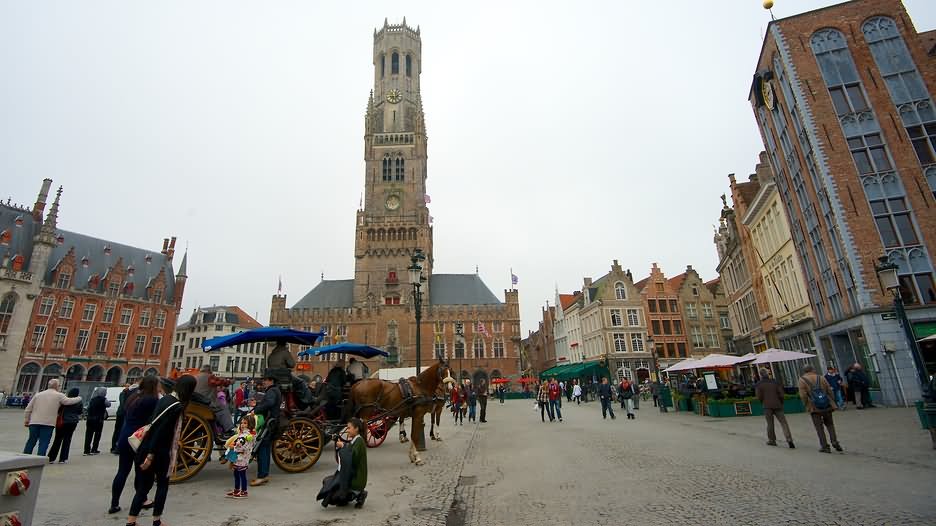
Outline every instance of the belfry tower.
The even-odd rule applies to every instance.
[[[420,29],[407,26],[405,19],[398,25],[387,24],[375,31],[373,48],[374,84],[366,107],[364,156],[365,160],[364,197],[356,218],[355,265],[353,303],[356,307],[405,304],[411,300],[406,268],[410,265],[410,257],[416,249],[422,250],[426,256],[424,275],[427,279],[422,288],[427,302],[433,257],[432,246],[432,230],[426,196],[427,160],[427,143],[420,91],[421,57]]]

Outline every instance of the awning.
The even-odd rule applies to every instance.
[[[918,340],[926,338],[930,336],[936,335],[936,322],[918,322],[916,323],[912,323],[913,331],[915,336]]]
[[[756,355],[752,363],[757,364],[763,364],[790,361],[804,359],[809,359],[816,358],[815,355],[804,353],[779,349],[769,349]]]

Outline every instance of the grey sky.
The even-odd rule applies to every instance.
[[[321,279],[352,278],[354,214],[363,184],[363,114],[372,79],[372,32],[386,18],[421,26],[423,41],[423,96],[429,134],[429,191],[435,224],[436,272],[479,272],[499,297],[509,284],[509,267],[519,276],[524,331],[536,327],[543,303],[552,299],[555,284],[564,292],[579,288],[583,276],[601,276],[616,257],[640,279],[655,260],[672,276],[691,264],[707,279],[715,276],[716,255],[710,238],[730,171],[746,177],[762,147],[746,94],[769,15],[756,0],[707,2],[405,2],[275,2],[0,2],[0,196],[31,204],[44,176],[65,187],[60,227],[158,251],[162,238],[176,234],[191,253],[183,316],[197,305],[238,304],[265,323],[280,274],[291,305]],[[918,31],[936,28],[936,4],[930,0],[905,0]],[[778,0],[773,13],[780,17],[836,3],[816,0]]]

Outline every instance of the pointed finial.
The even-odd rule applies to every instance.
[[[723,203],[723,208],[727,209],[728,207],[727,203],[726,194],[722,193],[720,197]]]
[[[53,229],[57,227],[57,218],[59,209],[60,199],[61,195],[63,191],[63,187],[61,185],[56,192],[56,196],[50,208],[49,213],[46,219],[44,226],[48,228]]]
[[[320,275],[320,278],[323,282],[324,280],[324,272],[322,271]]]
[[[186,249],[179,267],[179,269],[176,275],[177,278],[187,278],[187,250],[188,246],[186,243]]]
[[[388,20],[385,16],[384,27],[385,28],[389,26]]]
[[[406,24],[406,17],[404,16],[403,19],[402,24],[405,28]]]
[[[479,267],[476,263],[475,273],[478,274],[479,274]]]

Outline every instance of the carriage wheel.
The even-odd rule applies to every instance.
[[[184,414],[179,439],[179,446],[177,456],[175,473],[171,477],[170,482],[177,483],[185,481],[191,478],[196,474],[207,464],[212,443],[212,435],[208,422],[196,414]]]
[[[395,420],[393,417],[388,416],[382,418],[372,419],[367,422],[367,436],[366,445],[370,448],[375,448],[381,445],[386,439],[389,433],[390,428]]]
[[[274,461],[279,468],[285,472],[294,473],[305,471],[314,465],[320,457],[325,441],[323,433],[313,420],[303,417],[296,417],[289,420],[286,427],[273,442],[272,455]]]

